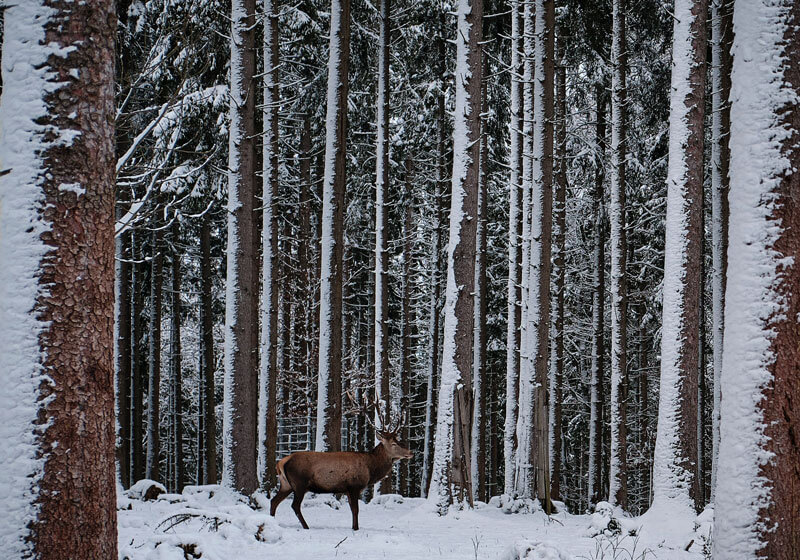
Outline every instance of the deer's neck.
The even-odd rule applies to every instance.
[[[379,443],[370,453],[371,458],[370,467],[370,484],[375,484],[387,476],[391,472],[392,466],[392,461],[383,445]]]

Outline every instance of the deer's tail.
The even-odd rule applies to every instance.
[[[281,489],[289,490],[292,487],[286,475],[284,467],[290,456],[288,456],[279,460],[276,465],[276,470]]]

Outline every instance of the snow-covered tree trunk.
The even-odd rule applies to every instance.
[[[201,290],[200,317],[201,356],[200,369],[200,411],[201,417],[198,423],[198,458],[198,484],[217,484],[216,443],[216,411],[214,375],[215,369],[213,327],[213,311],[211,247],[210,218],[207,212],[202,219],[200,238],[200,286]]]
[[[595,504],[602,499],[602,454],[603,414],[603,376],[605,356],[604,326],[605,294],[605,215],[603,204],[606,122],[605,111],[606,104],[604,87],[601,82],[595,85],[596,108],[596,128],[595,149],[596,155],[595,182],[592,214],[594,234],[592,295],[593,299],[592,324],[592,341],[590,383],[590,404],[587,496],[589,505]]]
[[[131,257],[134,262],[132,266],[131,283],[132,290],[131,299],[131,385],[130,421],[131,429],[130,451],[131,465],[131,481],[134,482],[145,477],[145,456],[143,435],[144,427],[143,423],[144,389],[147,383],[146,366],[140,350],[140,343],[143,338],[143,321],[141,311],[144,307],[144,291],[149,289],[143,280],[144,258],[142,247],[143,243],[143,234],[131,231]]]
[[[148,379],[146,445],[145,474],[148,479],[155,480],[160,480],[160,397],[161,375],[161,328],[163,273],[163,224],[156,220],[154,225],[155,229],[152,235],[152,254],[150,277],[150,304],[148,346]]]
[[[277,421],[276,411],[277,403],[276,390],[277,376],[278,282],[276,271],[278,252],[278,221],[275,215],[276,200],[278,191],[279,124],[278,120],[279,98],[278,52],[279,47],[278,12],[275,0],[264,0],[264,27],[263,50],[264,61],[263,82],[263,130],[262,221],[262,262],[260,360],[258,419],[258,473],[260,485],[265,488],[272,488],[277,484],[276,465]],[[284,317],[283,330],[289,330],[288,318]]]
[[[549,396],[548,381],[549,377],[550,293],[552,214],[553,153],[554,141],[554,48],[555,0],[535,0],[535,28],[534,93],[535,105],[533,135],[533,189],[531,195],[531,239],[529,309],[530,338],[528,350],[532,365],[535,388],[533,398],[534,405],[532,454],[531,459],[533,474],[531,493],[539,500],[547,513],[551,511],[549,468],[549,415],[548,410]]]
[[[344,197],[346,181],[346,144],[349,54],[350,48],[350,0],[331,0],[331,15],[327,94],[326,131],[322,208],[319,344],[319,360],[317,406],[317,423],[315,451],[334,451],[340,448],[341,433],[342,305],[344,221]]]
[[[725,342],[723,351],[721,417],[713,550],[714,560],[794,559],[800,555],[798,508],[800,501],[800,442],[796,434],[800,419],[797,397],[800,393],[800,353],[797,318],[800,313],[800,275],[797,269],[800,258],[800,209],[798,205],[800,152],[800,110],[797,103],[800,84],[800,4],[786,1],[735,1],[731,98],[730,173],[730,218],[727,286],[725,308]]]
[[[609,499],[612,504],[627,510],[627,430],[626,426],[627,356],[627,290],[626,267],[627,250],[626,229],[626,176],[625,169],[627,149],[626,143],[627,95],[626,81],[627,65],[626,20],[626,0],[613,0],[612,75],[611,110],[610,212],[611,254],[611,337],[610,446]]]
[[[222,483],[229,488],[249,494],[258,487],[257,466],[258,358],[258,275],[256,266],[254,228],[255,160],[255,29],[255,0],[233,0],[231,20],[231,55],[230,114],[228,188],[228,225],[226,295],[223,424],[223,464]]]
[[[720,376],[722,368],[725,294],[727,259],[729,167],[730,163],[729,138],[730,128],[730,106],[729,101],[732,59],[730,52],[733,36],[733,0],[711,0],[712,11],[711,24],[712,42],[711,46],[712,106],[711,166],[712,178],[711,198],[712,208],[712,280],[713,400],[712,425],[712,473],[710,502],[714,503],[719,449]]]
[[[482,0],[459,0],[457,6],[455,97],[452,187],[444,317],[444,342],[432,481],[429,496],[440,515],[445,514],[454,499],[472,501],[470,463],[471,376],[473,345],[475,243],[480,153],[481,68],[481,47],[483,8]],[[453,486],[458,487],[459,493],[454,495]]]
[[[179,228],[177,217],[174,218],[171,228],[171,239],[172,249],[170,273],[171,282],[170,297],[170,330],[169,337],[170,379],[170,396],[171,400],[170,415],[170,424],[172,453],[170,457],[172,490],[179,493],[182,491],[184,482],[183,451],[182,375],[181,362],[181,280],[180,253],[178,248]]]
[[[299,380],[311,380],[312,360],[311,342],[314,299],[314,275],[312,267],[312,257],[311,246],[313,242],[311,224],[312,187],[311,180],[311,142],[310,119],[309,114],[304,114],[300,140],[300,175],[299,214],[298,265],[299,281],[296,286],[297,292],[297,300],[300,306],[298,311],[300,315],[296,323],[296,333],[298,341],[298,357],[299,367],[297,373]]]
[[[669,165],[667,181],[667,202],[659,411],[653,471],[653,502],[646,515],[645,524],[667,541],[678,544],[692,530],[698,483],[695,474],[697,446],[697,411],[700,266],[702,236],[700,211],[703,188],[703,141],[706,40],[706,0],[676,0],[673,33],[673,63],[670,111]]]
[[[532,2],[523,2],[523,64],[522,85],[523,93],[521,118],[522,122],[522,236],[521,281],[520,358],[516,436],[516,443],[514,485],[514,494],[529,499],[531,487],[531,449],[532,437],[534,376],[532,358],[530,351],[530,338],[532,334],[532,326],[529,319],[531,266],[531,233],[533,158],[534,86],[534,6]]]
[[[562,36],[558,42],[558,58],[559,64],[556,74],[556,112],[555,123],[557,168],[554,178],[555,187],[553,213],[554,230],[553,235],[553,328],[550,379],[550,428],[551,496],[553,500],[561,500],[562,442],[562,402],[564,365],[565,272],[566,204],[567,179],[566,144],[566,85],[565,40]]]
[[[389,99],[390,95],[389,80],[390,6],[390,0],[380,0],[380,43],[378,55],[378,89],[377,112],[375,230],[375,337],[374,341],[375,387],[376,401],[379,405],[375,411],[376,425],[389,422],[390,404],[389,390],[390,382],[388,336],[388,310],[387,272],[389,261],[389,254],[387,249],[388,217],[386,199],[389,187]],[[392,493],[392,477],[387,477],[379,484],[381,493]],[[381,409],[385,418],[379,418]]]
[[[510,170],[509,193],[509,223],[508,260],[506,362],[506,401],[504,433],[504,493],[511,495],[514,490],[514,481],[519,381],[520,362],[521,260],[521,249],[520,210],[522,161],[521,112],[522,83],[520,79],[520,59],[521,38],[520,21],[520,0],[511,0],[511,77],[509,135],[509,164]]]
[[[402,296],[401,369],[401,406],[406,409],[410,408],[413,396],[411,392],[411,384],[414,373],[413,364],[416,334],[415,323],[415,309],[412,299],[414,293],[413,278],[414,216],[415,208],[412,183],[412,175],[413,165],[409,157],[405,162],[405,202],[403,229],[403,271]],[[398,464],[399,484],[398,493],[405,495],[410,495],[410,483],[412,471],[411,461],[403,461]],[[406,443],[410,442],[411,428],[407,422],[400,433],[401,440]]]
[[[487,300],[488,296],[486,282],[488,222],[487,217],[488,134],[485,119],[481,118],[481,124],[478,203],[477,212],[474,294],[473,302],[474,308],[473,360],[472,365],[473,390],[471,456],[471,472],[474,478],[473,495],[475,499],[485,500],[486,478],[486,409],[486,386]],[[481,112],[484,116],[488,112],[487,101],[487,87],[488,63],[485,56],[482,65]]]
[[[2,93],[0,100],[0,377],[0,486],[3,495],[0,522],[0,557],[9,558],[117,558],[114,393],[114,52],[115,20],[113,3],[107,0],[79,4],[48,0],[28,0],[3,6]]]

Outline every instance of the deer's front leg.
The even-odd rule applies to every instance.
[[[359,530],[358,522],[359,500],[359,496],[360,492],[356,490],[352,490],[348,492],[348,498],[352,514],[352,526],[353,530]]]

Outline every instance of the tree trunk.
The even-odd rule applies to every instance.
[[[712,58],[712,140],[711,152],[712,192],[711,196],[712,210],[712,320],[713,354],[713,401],[712,424],[712,476],[710,501],[714,503],[719,450],[720,394],[722,363],[728,235],[728,204],[730,153],[729,146],[730,124],[730,95],[732,58],[729,51],[733,41],[733,0],[712,0],[712,42],[711,46]]]
[[[131,299],[130,280],[131,270],[129,244],[130,233],[122,233],[115,238],[115,314],[114,323],[115,343],[114,350],[116,393],[117,443],[117,468],[119,481],[125,489],[130,486],[131,444],[131,425],[130,404],[132,384],[131,351]]]
[[[412,190],[412,164],[409,157],[405,162],[405,202],[403,236],[403,277],[402,308],[403,323],[402,330],[401,398],[401,407],[410,413],[412,396],[411,391],[411,380],[414,373],[412,366],[412,360],[414,351],[415,325],[415,315],[412,300],[413,285],[412,278],[415,271],[412,268],[414,241],[414,198]],[[405,495],[410,495],[410,481],[411,461],[400,461],[399,466],[399,492]],[[400,435],[403,442],[410,445],[410,427],[407,421]]]
[[[144,388],[147,382],[147,366],[144,359],[143,340],[144,331],[143,326],[142,311],[144,307],[144,293],[147,288],[144,273],[145,267],[143,263],[144,258],[143,247],[143,235],[135,231],[131,231],[131,256],[134,261],[132,265],[131,285],[132,289],[131,300],[131,342],[132,346],[130,355],[131,371],[131,393],[130,414],[131,436],[130,448],[131,466],[131,482],[133,483],[145,477],[145,454],[144,450],[143,425]]]
[[[626,83],[627,61],[626,22],[626,0],[613,0],[613,12],[611,120],[610,207],[611,243],[611,333],[610,449],[609,498],[612,504],[627,510],[627,438],[626,417],[627,359],[627,285],[626,272],[627,250],[626,227],[626,177],[625,168],[627,149],[627,90]]]
[[[203,458],[199,462],[202,467],[202,476],[198,476],[198,483],[205,484],[216,484],[218,480],[217,472],[215,394],[215,366],[213,324],[212,267],[210,251],[210,214],[205,214],[202,220],[200,239],[201,261],[200,265],[201,273],[201,301],[200,312],[201,334],[201,393],[200,397],[201,407],[201,420],[198,431],[200,439],[200,447],[198,455]]]
[[[504,453],[504,493],[509,495],[514,493],[514,480],[516,441],[520,363],[520,340],[522,256],[520,205],[522,190],[522,172],[523,159],[521,129],[522,125],[521,114],[522,83],[520,79],[520,49],[521,45],[520,28],[520,0],[511,0],[511,100],[509,130],[510,141],[509,152],[510,179],[509,186],[509,221],[507,311],[506,405],[503,443]]]
[[[222,482],[226,487],[249,495],[258,487],[257,458],[258,441],[257,432],[258,398],[257,352],[258,348],[258,274],[256,269],[254,227],[255,161],[255,26],[255,0],[233,0],[231,23],[231,86],[228,191],[228,230],[226,294],[225,349],[225,387],[223,409],[223,465]]]
[[[590,400],[590,422],[588,472],[588,495],[589,505],[595,504],[602,499],[602,449],[603,419],[603,376],[605,351],[604,334],[605,284],[605,238],[604,225],[605,215],[603,204],[606,123],[605,118],[605,92],[601,81],[596,86],[597,109],[596,114],[596,156],[595,187],[593,195],[594,253],[593,311],[592,326],[592,342]]]
[[[554,307],[550,389],[551,439],[551,496],[553,500],[561,500],[562,442],[562,416],[564,361],[565,265],[566,208],[567,174],[566,151],[566,83],[565,38],[558,38],[558,53],[556,117],[555,121],[557,170],[555,177],[555,188],[553,214],[554,225],[553,276],[553,301]]]
[[[156,220],[153,225],[154,229],[152,236],[152,255],[150,279],[150,299],[148,361],[147,425],[146,442],[146,455],[145,474],[148,479],[160,481],[160,402],[161,368],[161,324],[162,302],[163,272],[163,224]]]
[[[173,249],[171,268],[170,317],[170,359],[171,409],[172,455],[170,459],[172,467],[172,485],[173,491],[178,493],[182,492],[184,481],[183,450],[182,376],[181,363],[182,356],[180,336],[181,328],[181,318],[180,253],[178,249],[179,225],[176,217],[172,224],[171,238]]]
[[[552,216],[553,152],[554,138],[554,78],[555,0],[536,0],[536,17],[535,28],[540,31],[535,35],[535,65],[534,98],[541,106],[534,114],[533,144],[535,148],[533,162],[533,178],[531,230],[531,300],[529,321],[533,329],[529,352],[532,357],[535,382],[533,433],[536,441],[532,443],[534,478],[532,491],[548,515],[553,510],[550,497],[549,424],[548,404],[549,396],[548,382],[549,372],[548,363],[550,324],[550,291]]]
[[[473,392],[471,454],[471,471],[476,482],[473,486],[473,498],[485,501],[486,479],[486,375],[486,324],[487,298],[486,281],[488,222],[487,218],[488,134],[486,118],[481,117],[481,126],[477,214],[474,293],[474,324],[472,369],[473,383]],[[487,103],[487,91],[488,59],[484,57],[482,65],[481,114],[486,115],[488,110]]]
[[[279,101],[279,45],[278,10],[274,0],[265,0],[264,5],[264,55],[265,67],[263,77],[263,118],[264,138],[263,143],[262,220],[262,267],[260,363],[258,420],[258,476],[262,488],[271,489],[277,485],[276,462],[277,424],[276,408],[277,404],[276,385],[277,378],[278,278],[276,271],[278,264],[278,221],[276,215],[276,201],[278,193],[279,121],[278,117]],[[287,334],[290,328],[288,318],[284,316],[283,329]],[[284,290],[284,298],[289,295]]]
[[[387,272],[389,261],[389,255],[387,250],[388,216],[386,201],[389,188],[389,99],[390,95],[389,82],[390,5],[390,0],[380,0],[380,41],[378,65],[377,138],[376,152],[375,247],[375,333],[374,346],[376,403],[380,406],[375,411],[375,422],[377,426],[389,423],[390,408],[389,385],[390,378],[388,348],[388,309]],[[386,477],[380,484],[380,493],[387,494],[392,492],[392,477]],[[380,418],[380,409],[384,411],[384,417]]]
[[[429,499],[433,500],[440,515],[445,515],[452,500],[472,500],[472,481],[469,458],[472,384],[471,377],[473,346],[475,243],[480,153],[481,66],[481,47],[483,8],[482,0],[459,0],[457,7],[456,103],[454,116],[452,189],[448,251],[442,380],[440,388],[432,484]],[[453,485],[459,491],[454,494]]]
[[[331,0],[330,56],[328,65],[327,128],[325,150],[325,165],[322,200],[323,204],[321,247],[319,369],[317,404],[317,426],[315,451],[338,451],[341,444],[341,422],[342,306],[344,219],[346,176],[347,103],[349,87],[350,15],[350,0]]]
[[[117,558],[114,391],[114,42],[116,21],[113,3],[107,0],[79,4],[42,0],[32,0],[4,6],[3,90],[0,105],[0,263],[0,442],[0,486],[3,490],[3,513],[0,557],[54,560],[68,554],[74,558]]]
[[[722,385],[720,440],[713,557],[717,560],[794,559],[800,555],[800,483],[800,440],[797,432],[800,421],[797,399],[800,394],[800,352],[797,317],[800,313],[800,275],[797,270],[800,257],[800,209],[798,205],[800,152],[800,110],[796,101],[800,88],[800,4],[782,2],[736,1],[730,144],[730,220]]]
[[[654,459],[654,500],[645,520],[654,528],[670,523],[669,529],[662,532],[667,542],[677,542],[693,529],[693,517],[698,491],[694,462],[697,454],[697,393],[700,272],[701,242],[701,199],[703,191],[703,144],[706,38],[705,34],[706,14],[706,0],[677,0],[675,7],[672,86],[670,117],[669,162],[663,295],[663,313],[659,418]]]
[[[297,373],[299,382],[305,382],[311,378],[311,363],[312,357],[311,346],[311,338],[314,302],[314,272],[311,265],[312,261],[311,246],[314,241],[311,228],[312,194],[311,165],[311,142],[310,121],[309,114],[304,114],[303,120],[300,149],[301,153],[299,165],[300,173],[299,218],[298,263],[297,303],[301,306],[295,329],[298,341],[298,355],[299,367]]]

